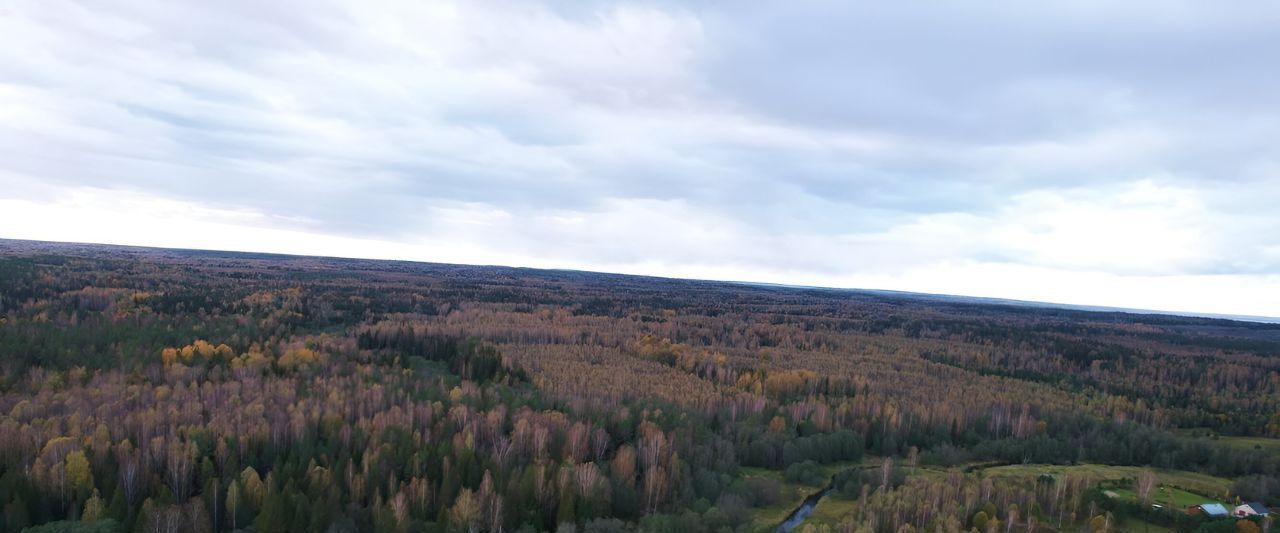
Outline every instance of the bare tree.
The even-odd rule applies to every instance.
[[[189,446],[180,441],[177,437],[173,437],[170,442],[166,457],[166,474],[165,478],[176,501],[186,501],[191,494],[191,487],[193,464],[192,454]]]
[[[1155,473],[1149,469],[1145,469],[1139,473],[1137,480],[1137,493],[1140,499],[1146,503],[1151,503],[1153,490],[1156,486],[1157,482],[1157,477]]]

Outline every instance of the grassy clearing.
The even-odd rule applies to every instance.
[[[1267,438],[1261,437],[1219,437],[1217,440],[1207,439],[1213,442],[1224,443],[1233,448],[1239,450],[1262,450],[1280,453],[1280,439]]]
[[[779,502],[772,506],[752,510],[753,524],[752,531],[771,531],[788,516],[805,498],[824,487],[832,475],[848,469],[878,466],[881,459],[869,457],[857,462],[841,462],[822,465],[824,480],[821,484],[814,485],[788,482],[784,480],[784,470],[744,467],[739,469],[739,475],[744,478],[753,477],[764,477],[778,480],[781,484]],[[844,516],[853,510],[857,501],[844,499],[837,493],[833,493],[820,502],[805,523],[834,525]]]
[[[1145,468],[1141,467],[1087,464],[1083,465],[1014,465],[994,467],[983,470],[984,474],[990,476],[1000,476],[1023,477],[1043,474],[1085,476],[1098,481],[1137,477]],[[1231,480],[1200,473],[1184,471],[1155,469],[1159,485],[1175,487],[1184,491],[1200,494],[1199,498],[1210,497],[1220,497],[1230,490]]]
[[[857,500],[852,500],[844,499],[837,494],[833,494],[821,501],[812,514],[806,522],[811,521],[816,524],[824,524],[835,525],[844,517],[854,511],[857,505]]]
[[[751,530],[756,532],[773,531],[784,520],[797,503],[780,504],[764,508],[756,509],[752,511],[752,521]],[[816,510],[820,510],[825,503],[825,501],[820,504]]]
[[[1209,429],[1190,428],[1174,430],[1176,433],[1192,440],[1200,440],[1212,445],[1225,445],[1238,450],[1267,450],[1280,453],[1280,438],[1220,436],[1216,435]]]
[[[1170,486],[1157,487],[1151,503],[1159,504],[1172,509],[1182,510],[1194,505],[1205,503],[1223,503],[1222,501]],[[1110,489],[1120,498],[1136,501],[1139,499],[1135,491],[1131,489],[1122,488]]]
[[[1231,480],[1194,472],[1155,469],[1159,485],[1153,502],[1179,509],[1206,502],[1221,502],[1220,498],[1229,491]],[[998,466],[978,470],[966,475],[980,475],[992,477],[1034,477],[1044,474],[1059,476],[1085,476],[1096,482],[1137,477],[1145,468],[1139,467],[1090,464],[1078,465],[1053,465],[1031,464]],[[759,468],[741,468],[739,475],[745,478],[754,476],[771,478],[781,482],[780,501],[772,506],[753,510],[753,531],[771,531],[806,497],[824,486],[826,482],[816,485],[787,482],[784,478],[784,471]],[[819,503],[806,523],[834,525],[842,518],[855,510],[857,501],[843,498],[837,493],[833,493]],[[874,468],[879,466],[881,458],[869,457],[859,462],[846,462],[823,465],[824,476],[828,478],[833,474],[851,468]],[[1121,530],[1139,533],[1169,533],[1169,529],[1132,519],[1121,525]],[[948,469],[940,467],[919,467],[912,472],[911,477],[934,477],[960,471],[961,467]],[[1134,490],[1126,488],[1111,488],[1118,498],[1137,499]]]
[[[804,524],[824,524],[834,526],[844,517],[855,510],[858,501],[843,498],[838,493],[834,493],[821,500]],[[752,532],[773,531],[787,516],[809,493],[805,493],[790,501],[780,501],[778,505],[752,510]]]
[[[771,531],[786,518],[788,514],[808,496],[822,487],[818,485],[810,485],[785,481],[783,470],[748,467],[739,468],[739,475],[744,478],[759,477],[774,479],[781,483],[778,502],[774,505],[752,510],[753,531]],[[821,511],[827,502],[825,498],[814,511]]]

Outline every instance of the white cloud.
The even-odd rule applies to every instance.
[[[682,202],[612,200],[601,213],[548,212],[514,213],[484,205],[450,205],[430,208],[434,231],[410,242],[344,237],[275,228],[282,222],[260,212],[223,210],[145,195],[81,188],[50,202],[0,199],[0,226],[10,228],[5,237],[317,255],[601,270],[626,273],[845,287],[875,288],[1190,312],[1277,316],[1280,309],[1280,274],[1202,275],[1163,275],[1102,268],[1062,268],[1057,257],[1111,267],[1110,255],[1129,241],[1122,230],[1116,240],[1096,247],[1092,240],[1108,236],[1091,234],[1077,242],[1063,237],[1011,244],[1020,253],[1049,256],[1041,264],[953,258],[980,255],[1004,236],[975,234],[985,227],[1037,224],[1046,232],[1075,231],[1072,217],[1061,218],[1060,199],[1029,198],[1009,209],[1009,220],[978,222],[959,215],[948,223],[932,220],[900,227],[884,235],[827,239],[806,235],[784,236],[752,233],[749,227]],[[1133,195],[1156,186],[1144,183],[1118,195],[1117,206],[1136,200]],[[1105,218],[1108,207],[1092,213]],[[1019,237],[1030,235],[1021,229],[1012,232]],[[1151,245],[1158,250],[1170,241]],[[1066,242],[1063,249],[1045,250]]]

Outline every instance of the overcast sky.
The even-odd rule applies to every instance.
[[[670,276],[905,290],[1182,311],[1280,316],[1280,3],[1144,1],[944,2],[565,2],[236,0],[202,1],[108,0],[9,0],[0,11],[0,237],[585,269]]]

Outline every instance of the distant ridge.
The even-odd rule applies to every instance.
[[[1132,308],[1060,303],[990,297],[940,294],[882,289],[852,288],[836,288],[817,286],[796,285],[759,282],[731,282],[739,284],[804,289],[849,291],[946,302],[1026,307],[1109,313],[1120,313],[1218,319],[1273,324],[1280,324],[1280,317],[1248,315],[1185,312]]]
[[[992,305],[1105,313],[1117,313],[1226,320],[1264,324],[1280,324],[1280,317],[1173,311],[1022,300],[993,297],[955,295],[869,288],[816,286],[752,281],[685,278],[646,274],[630,274],[563,268],[541,268],[506,265],[449,263],[403,259],[387,259],[355,257],[306,255],[282,253],[189,248],[174,248],[134,245],[11,239],[0,237],[0,243],[62,247],[107,248],[121,250],[156,250],[174,253],[221,255],[240,258],[277,259],[304,258],[337,261],[357,261],[463,267],[506,268],[525,271],[554,272],[656,279],[690,282],[719,283],[736,285],[799,290],[815,290],[846,293],[879,295],[939,302],[981,305]]]

